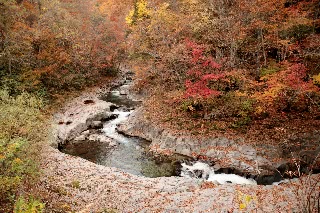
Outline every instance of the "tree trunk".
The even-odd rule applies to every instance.
[[[256,55],[256,76],[255,77],[257,81],[260,77],[260,65],[259,54],[259,50],[257,50]]]
[[[264,38],[262,29],[260,29],[260,33],[261,39],[262,49],[264,60],[264,66],[268,65],[267,64],[267,59],[265,49]]]
[[[8,65],[9,73],[11,77],[12,71],[12,65],[11,56],[9,55],[8,61],[9,60]]]
[[[233,40],[231,44],[230,51],[230,61],[231,67],[234,67],[236,63],[237,46],[236,42]]]

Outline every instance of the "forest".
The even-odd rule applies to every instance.
[[[314,0],[154,0],[0,0],[0,203],[0,212],[42,212],[45,208],[42,192],[36,188],[41,174],[38,165],[41,160],[38,154],[49,137],[46,129],[52,113],[69,98],[89,88],[100,86],[117,78],[124,64],[135,72],[133,92],[146,96],[145,104],[147,118],[177,133],[188,132],[196,137],[225,135],[232,136],[242,135],[249,141],[259,141],[263,143],[267,138],[272,144],[297,132],[315,131],[319,129],[320,111],[320,0]]]

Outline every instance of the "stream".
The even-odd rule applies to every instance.
[[[189,158],[181,155],[175,155],[171,157],[157,157],[152,155],[148,152],[148,148],[151,142],[148,141],[141,138],[126,136],[116,132],[117,125],[127,120],[129,116],[134,110],[134,109],[140,105],[140,102],[129,99],[123,90],[126,90],[130,83],[128,80],[124,85],[114,88],[107,94],[101,97],[102,100],[113,103],[117,106],[112,112],[115,118],[115,119],[105,122],[102,129],[98,130],[99,134],[103,134],[117,143],[117,147],[111,148],[103,143],[88,140],[81,143],[78,142],[70,144],[64,147],[63,152],[72,155],[81,157],[95,163],[106,166],[119,168],[123,171],[136,175],[148,177],[176,176],[180,175],[179,165],[181,160]]]
[[[93,140],[89,140],[73,142],[72,141],[62,148],[62,152],[83,158],[100,165],[118,168],[125,172],[140,176],[151,177],[151,178],[158,177],[183,176],[186,177],[207,179],[209,181],[217,182],[221,184],[227,183],[250,184],[257,184],[268,185],[281,180],[281,176],[277,174],[269,176],[250,176],[240,173],[236,175],[234,169],[227,168],[216,171],[206,163],[198,161],[189,157],[176,154],[172,156],[156,156],[147,151],[151,142],[140,138],[127,136],[117,132],[117,126],[128,119],[128,118],[141,103],[128,98],[128,88],[131,84],[131,80],[126,80],[124,84],[113,89],[108,93],[101,97],[102,100],[113,103],[115,106],[112,112],[112,119],[104,123],[103,128],[99,129],[90,130],[90,134],[98,134],[111,140],[114,146],[110,146],[110,144]]]

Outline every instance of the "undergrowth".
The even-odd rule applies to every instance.
[[[41,111],[43,104],[42,100],[30,94],[24,93],[15,97],[10,96],[7,90],[0,90],[0,163],[1,167],[0,174],[0,212],[12,212],[15,208],[14,212],[41,212],[43,208],[43,204],[36,199],[29,197],[33,194],[29,192],[33,187],[37,180],[39,173],[38,163],[40,155],[41,145],[45,140],[46,135],[44,117]]]

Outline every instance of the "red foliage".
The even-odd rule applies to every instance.
[[[218,80],[226,76],[224,75],[226,74],[207,74],[202,76],[202,80]]]
[[[206,67],[210,67],[214,69],[220,69],[221,67],[221,65],[214,61],[212,57],[208,57],[208,59],[203,62],[203,66]]]
[[[220,92],[215,90],[210,89],[207,85],[207,81],[205,80],[201,80],[194,83],[193,83],[189,80],[187,80],[186,83],[186,89],[185,96],[188,97],[199,97],[207,98],[210,96],[216,96],[220,95]]]
[[[305,66],[302,64],[300,63],[292,65],[288,70],[287,81],[288,87],[289,85],[292,89],[305,91],[311,89],[309,90],[313,90],[316,88],[310,80],[306,80],[307,74],[307,70]]]
[[[197,98],[195,97],[207,98],[211,96],[217,96],[221,94],[221,91],[214,90],[208,87],[208,83],[211,81],[216,81],[226,76],[219,72],[221,65],[214,61],[212,57],[204,55],[204,47],[193,42],[189,40],[186,40],[186,47],[190,50],[191,54],[190,63],[193,67],[187,71],[188,80],[186,80],[185,84],[186,88],[185,97],[190,97]]]

